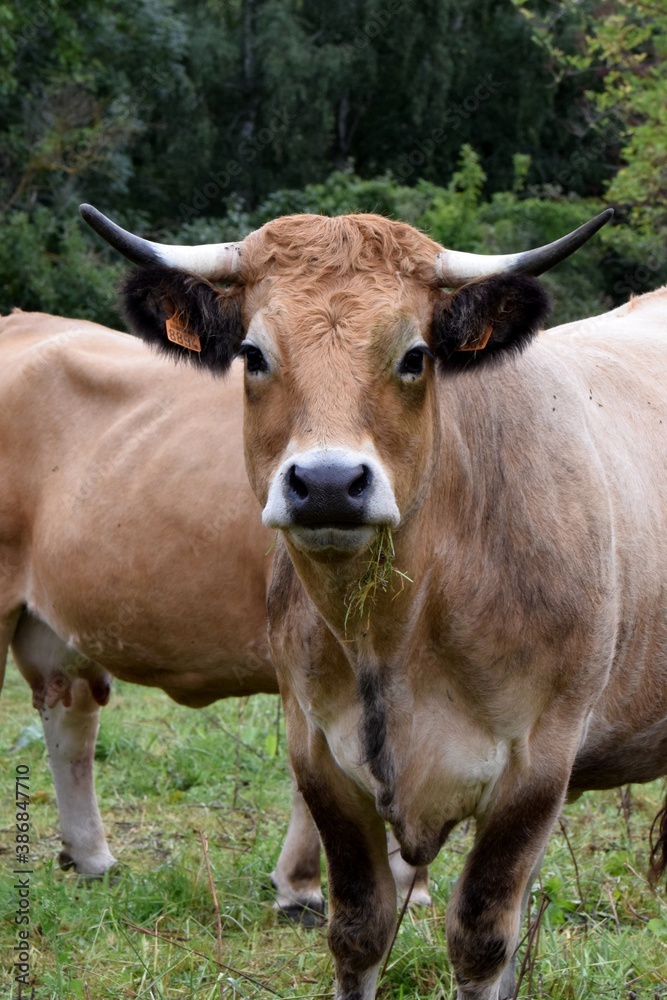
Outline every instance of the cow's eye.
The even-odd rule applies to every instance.
[[[425,356],[432,356],[426,345],[420,345],[407,351],[398,366],[398,374],[401,376],[410,376],[414,378],[419,376],[423,373]]]
[[[244,341],[241,345],[238,354],[245,356],[246,368],[247,373],[259,373],[268,371],[268,365],[264,356],[260,349],[250,342]]]

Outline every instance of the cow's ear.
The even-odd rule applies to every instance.
[[[471,282],[451,295],[440,294],[435,303],[432,328],[433,347],[444,371],[476,366],[523,349],[542,325],[550,309],[549,296],[536,279],[522,275],[505,275],[501,274]]]
[[[160,265],[138,268],[128,276],[122,288],[124,311],[130,328],[146,341],[171,357],[185,358],[220,374],[227,372],[242,342],[244,334],[242,315],[242,289],[239,285],[221,290],[205,280],[182,271]]]

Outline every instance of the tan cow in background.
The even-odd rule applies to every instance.
[[[88,322],[19,312],[0,321],[0,679],[9,645],[40,711],[56,793],[63,845],[59,863],[86,875],[100,875],[115,863],[106,839],[94,792],[93,764],[100,709],[109,697],[111,676],[163,689],[180,704],[199,707],[225,697],[278,692],[266,638],[266,590],[271,571],[273,533],[261,526],[260,510],[248,484],[242,454],[241,363],[225,383],[162,360],[137,339]],[[273,877],[279,908],[306,921],[323,910],[318,834],[299,794],[295,790],[290,828]],[[394,863],[400,893],[410,885],[413,873],[396,855]],[[425,873],[420,874],[415,901],[428,902]]]
[[[390,822],[406,862],[430,864],[454,825],[473,815],[478,834],[447,908],[447,938],[461,1000],[497,1000],[514,994],[513,966],[527,894],[566,795],[664,775],[667,761],[667,290],[648,295],[615,312],[536,337],[547,310],[547,297],[533,277],[571,253],[608,218],[609,212],[545,249],[491,258],[445,250],[407,225],[374,216],[296,216],[270,222],[240,243],[194,248],[168,247],[140,240],[85,207],[85,217],[105,238],[140,266],[125,286],[128,315],[145,338],[222,373],[239,350],[246,358],[244,434],[249,480],[263,507],[263,523],[280,531],[269,602],[271,648],[285,707],[289,748],[297,781],[319,828],[327,852],[330,906],[329,939],[335,962],[337,1000],[371,1000],[397,920],[383,824]],[[652,856],[654,877],[667,863],[667,809]]]

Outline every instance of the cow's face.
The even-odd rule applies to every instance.
[[[439,439],[438,381],[462,364],[478,368],[481,360],[526,340],[545,314],[546,299],[535,280],[523,277],[497,277],[474,283],[451,295],[434,286],[433,263],[438,246],[409,226],[369,217],[338,219],[302,216],[279,220],[249,237],[243,286],[221,291],[203,281],[166,269],[139,272],[128,286],[128,312],[135,325],[152,340],[164,338],[164,320],[173,313],[203,342],[194,357],[216,370],[225,370],[235,352],[245,356],[245,441],[247,466],[252,487],[263,506],[264,524],[282,530],[295,547],[317,558],[343,558],[364,550],[380,525],[396,528],[410,516],[427,490]]]
[[[430,470],[436,429],[433,356],[430,338],[432,295],[424,286],[400,279],[379,283],[367,274],[351,274],[310,283],[290,282],[261,285],[248,296],[250,319],[240,350],[245,356],[246,419],[245,430],[247,464],[251,483],[263,507],[264,524],[283,530],[298,548],[312,553],[353,552],[366,545],[379,525],[397,526],[411,509]]]

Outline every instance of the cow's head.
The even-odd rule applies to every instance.
[[[339,558],[364,550],[379,525],[398,526],[419,503],[437,447],[439,427],[435,381],[463,368],[477,368],[525,346],[547,313],[547,297],[533,277],[568,256],[608,220],[610,210],[552,245],[524,253],[491,257],[447,251],[410,226],[370,214],[332,218],[305,215],[277,219],[248,236],[242,243],[194,247],[171,247],[148,242],[123,231],[87,205],[83,217],[110,243],[139,265],[125,286],[126,311],[132,327],[163,350],[224,374],[237,354],[245,356],[245,444],[250,482],[262,505],[265,525],[283,530],[294,546],[318,558]]]

